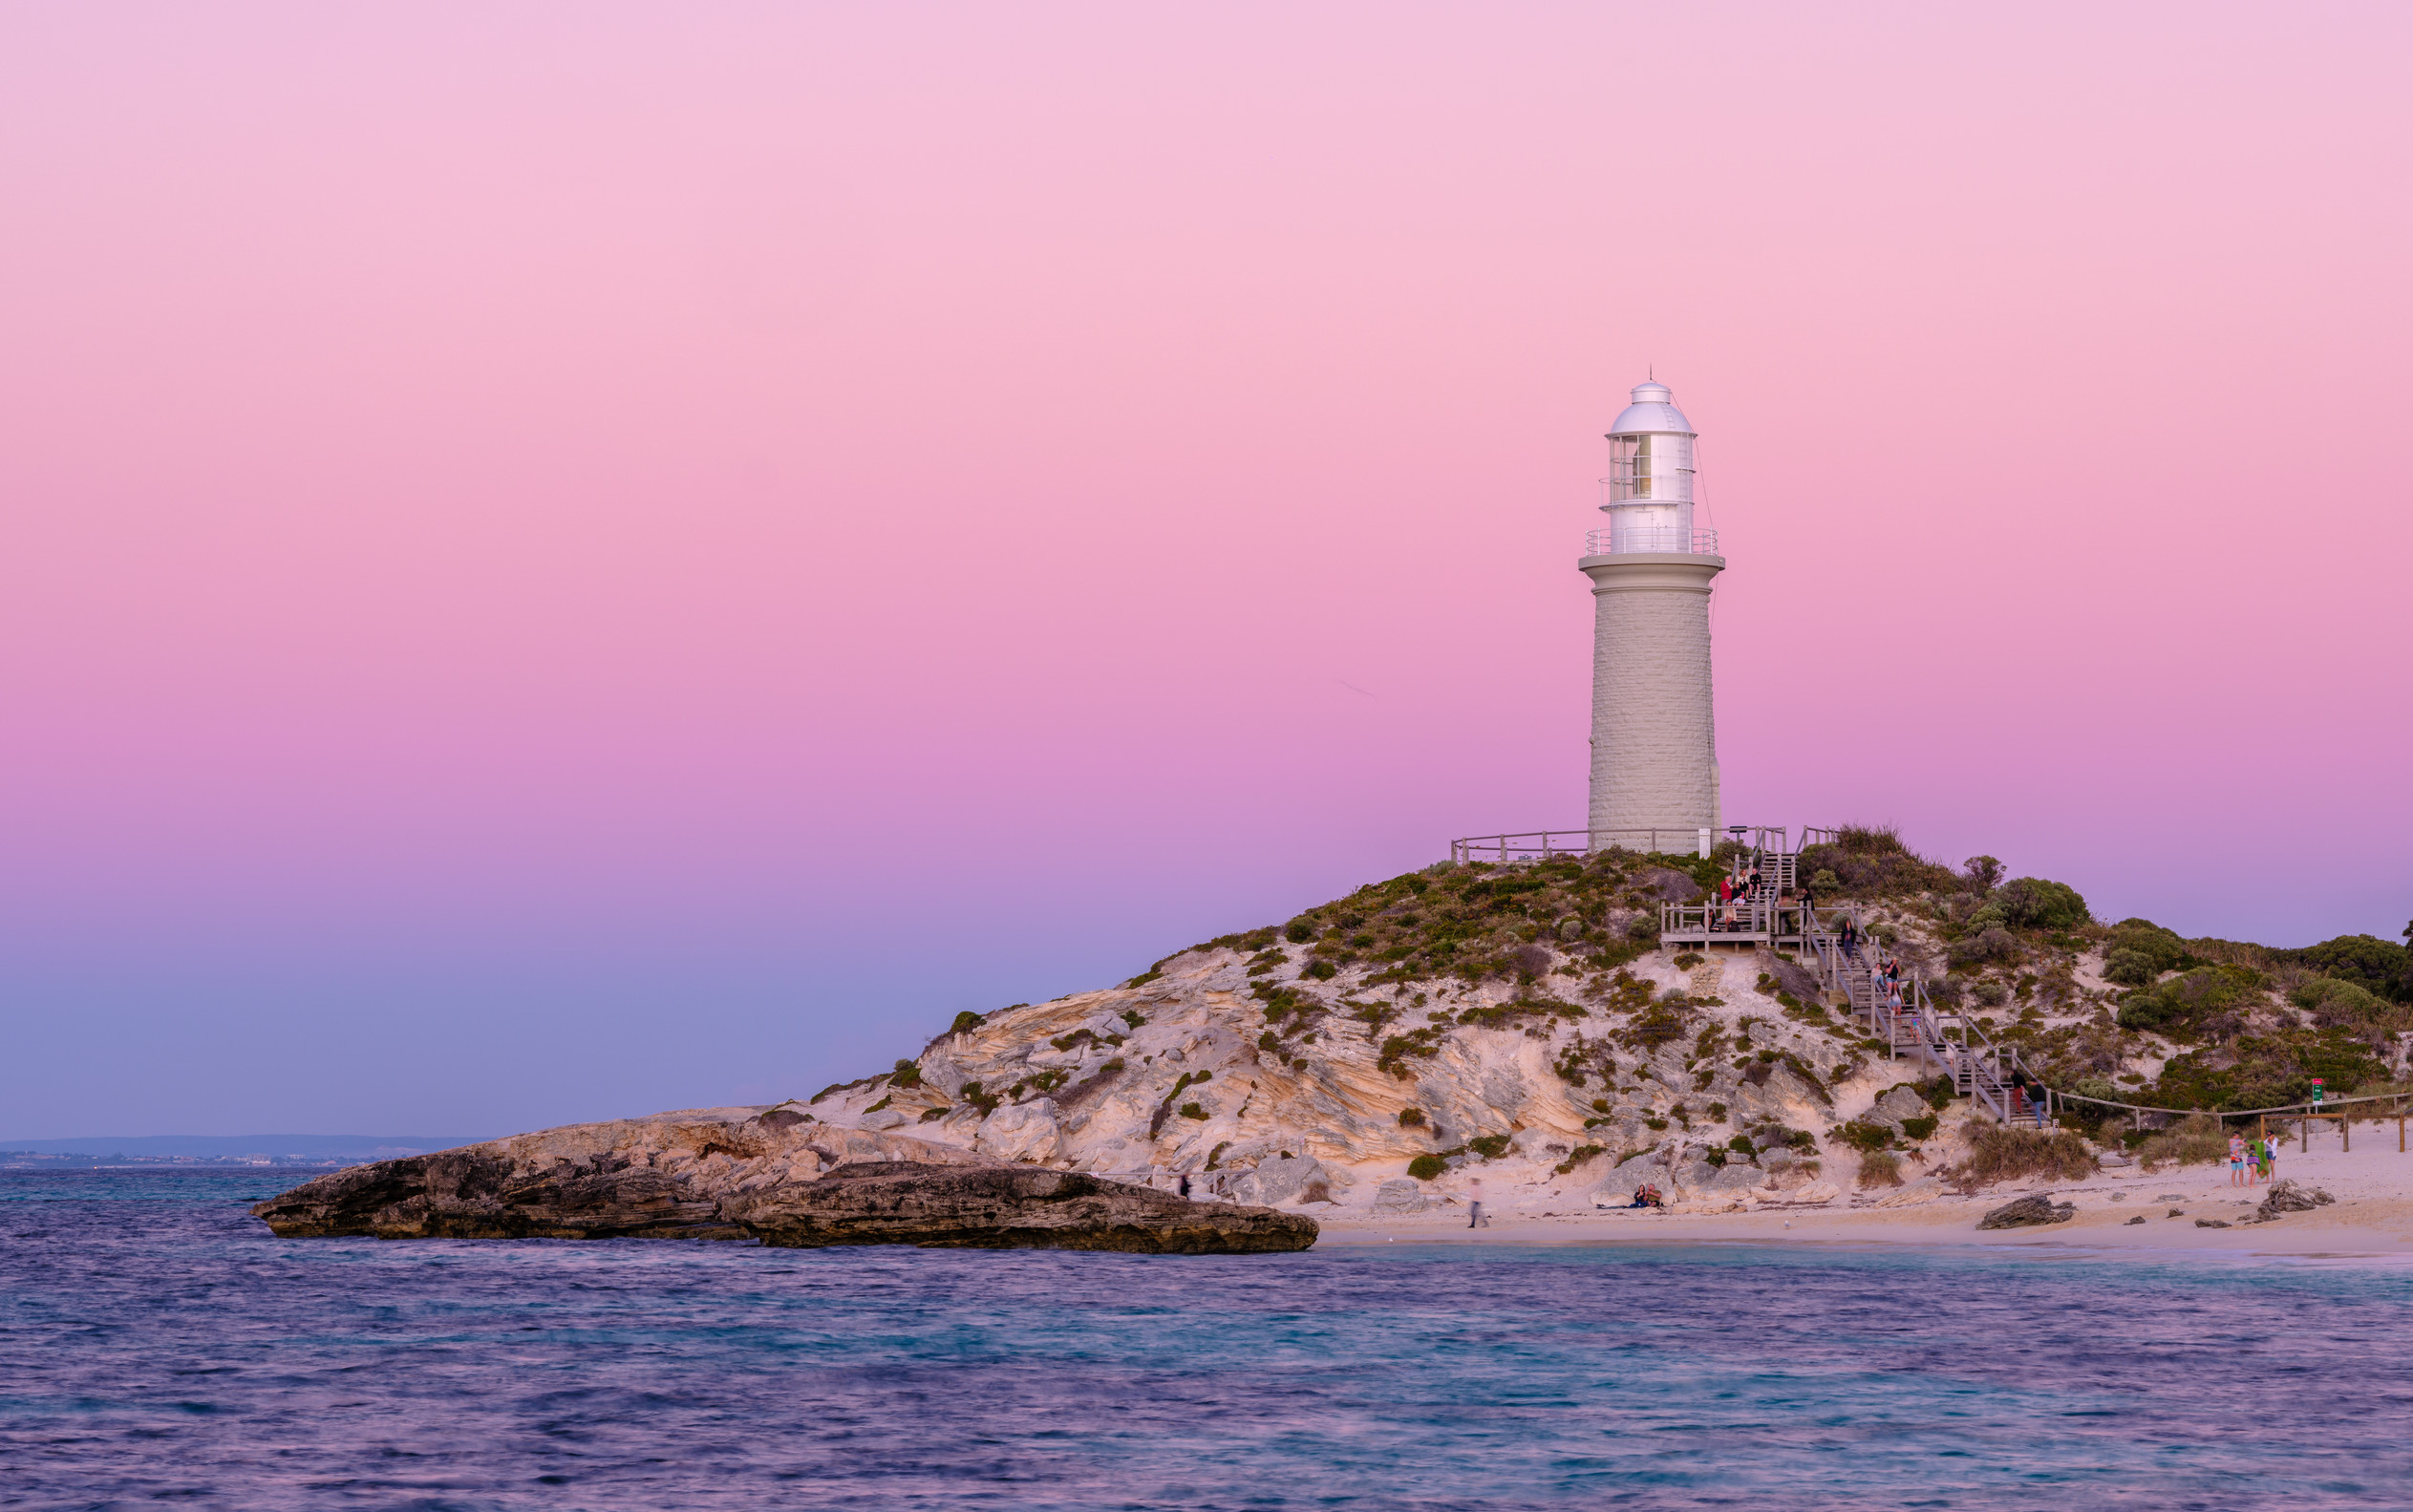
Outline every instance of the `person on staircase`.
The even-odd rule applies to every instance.
[[[1731,929],[1734,924],[1735,912],[1734,905],[1735,891],[1732,876],[1720,876],[1719,886],[1719,923],[1717,927]]]
[[[1841,925],[1838,934],[1839,946],[1846,956],[1856,960],[1858,956],[1858,933],[1855,921],[1847,914]]]

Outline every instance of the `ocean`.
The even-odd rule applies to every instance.
[[[289,1174],[95,1172],[0,1174],[0,1508],[1325,1508],[2362,1507],[2413,1505],[2413,1272],[2387,1266],[1970,1251],[1809,1252],[1750,1246],[1333,1246],[1299,1255],[1200,1258],[874,1248],[815,1252],[677,1243],[278,1241],[244,1210]]]

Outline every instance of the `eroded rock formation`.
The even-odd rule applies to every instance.
[[[571,1126],[336,1172],[253,1206],[252,1212],[284,1237],[625,1238],[751,1239],[783,1246],[884,1244],[981,1247],[1050,1247],[1186,1253],[1244,1253],[1304,1249],[1314,1242],[1317,1226],[1304,1216],[1228,1203],[1195,1203],[1147,1188],[1000,1161],[987,1155],[879,1130],[834,1128],[784,1108],[692,1110],[647,1118]]]

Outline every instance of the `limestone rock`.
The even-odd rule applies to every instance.
[[[1304,1216],[1228,1203],[1201,1203],[1084,1174],[1028,1168],[888,1161],[842,1166],[820,1180],[753,1195],[732,1204],[733,1214],[768,1245],[795,1247],[898,1244],[929,1247],[1058,1248],[1152,1253],[1255,1253],[1303,1250],[1314,1244],[1318,1225]]]
[[[1924,1097],[1908,1087],[1897,1087],[1889,1091],[1877,1100],[1872,1110],[1873,1118],[1898,1125],[1903,1119],[1932,1116],[1932,1110]]]
[[[2039,1194],[2017,1200],[1988,1212],[1975,1226],[1981,1230],[2047,1225],[2069,1221],[2075,1214],[2074,1203],[2053,1204],[2048,1194]]]
[[[1943,1182],[1935,1177],[1921,1179],[1890,1191],[1878,1198],[1869,1205],[1880,1208],[1891,1208],[1922,1204],[1935,1201],[1943,1194]]]
[[[2309,1211],[2336,1201],[2323,1189],[2303,1187],[2292,1180],[2282,1179],[2273,1183],[2257,1211],[2263,1219],[2274,1218],[2284,1213]]]
[[[1427,1201],[1419,1182],[1412,1179],[1403,1177],[1383,1182],[1377,1189],[1373,1201],[1373,1210],[1378,1213],[1395,1214],[1411,1214],[1422,1212],[1427,1207]]]
[[[1232,1178],[1226,1186],[1233,1201],[1248,1204],[1275,1205],[1294,1201],[1311,1182],[1328,1180],[1328,1174],[1320,1160],[1273,1157]]]
[[[1705,1189],[1714,1192],[1736,1192],[1760,1187],[1766,1179],[1766,1173],[1750,1164],[1738,1162],[1729,1164],[1717,1171],[1705,1184]]]
[[[1060,1145],[1060,1131],[1055,1116],[1056,1105],[1044,1097],[1035,1101],[999,1108],[980,1125],[973,1147],[980,1153],[1008,1161],[1040,1163],[1056,1157]]]
[[[337,1171],[254,1205],[251,1211],[283,1237],[372,1235],[382,1238],[651,1237],[745,1238],[748,1232],[722,1213],[724,1202],[749,1189],[812,1180],[841,1165],[877,1161],[993,1164],[970,1152],[904,1136],[801,1121],[790,1109],[690,1110],[645,1118],[568,1126],[408,1159],[376,1162]]]
[[[753,1239],[784,1246],[893,1244],[966,1247],[1058,1247],[1144,1252],[1239,1253],[1302,1249],[1313,1244],[1317,1225],[1302,1216],[1226,1203],[1199,1203],[1087,1176],[1008,1165],[955,1147],[898,1135],[802,1122],[781,1110],[722,1109],[576,1126],[335,1172],[255,1205],[252,1211],[282,1237],[621,1238]]]

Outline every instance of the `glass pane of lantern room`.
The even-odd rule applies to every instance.
[[[1634,498],[1637,493],[1637,454],[1641,445],[1639,437],[1612,437],[1612,450],[1610,482],[1610,496],[1612,501]]]

